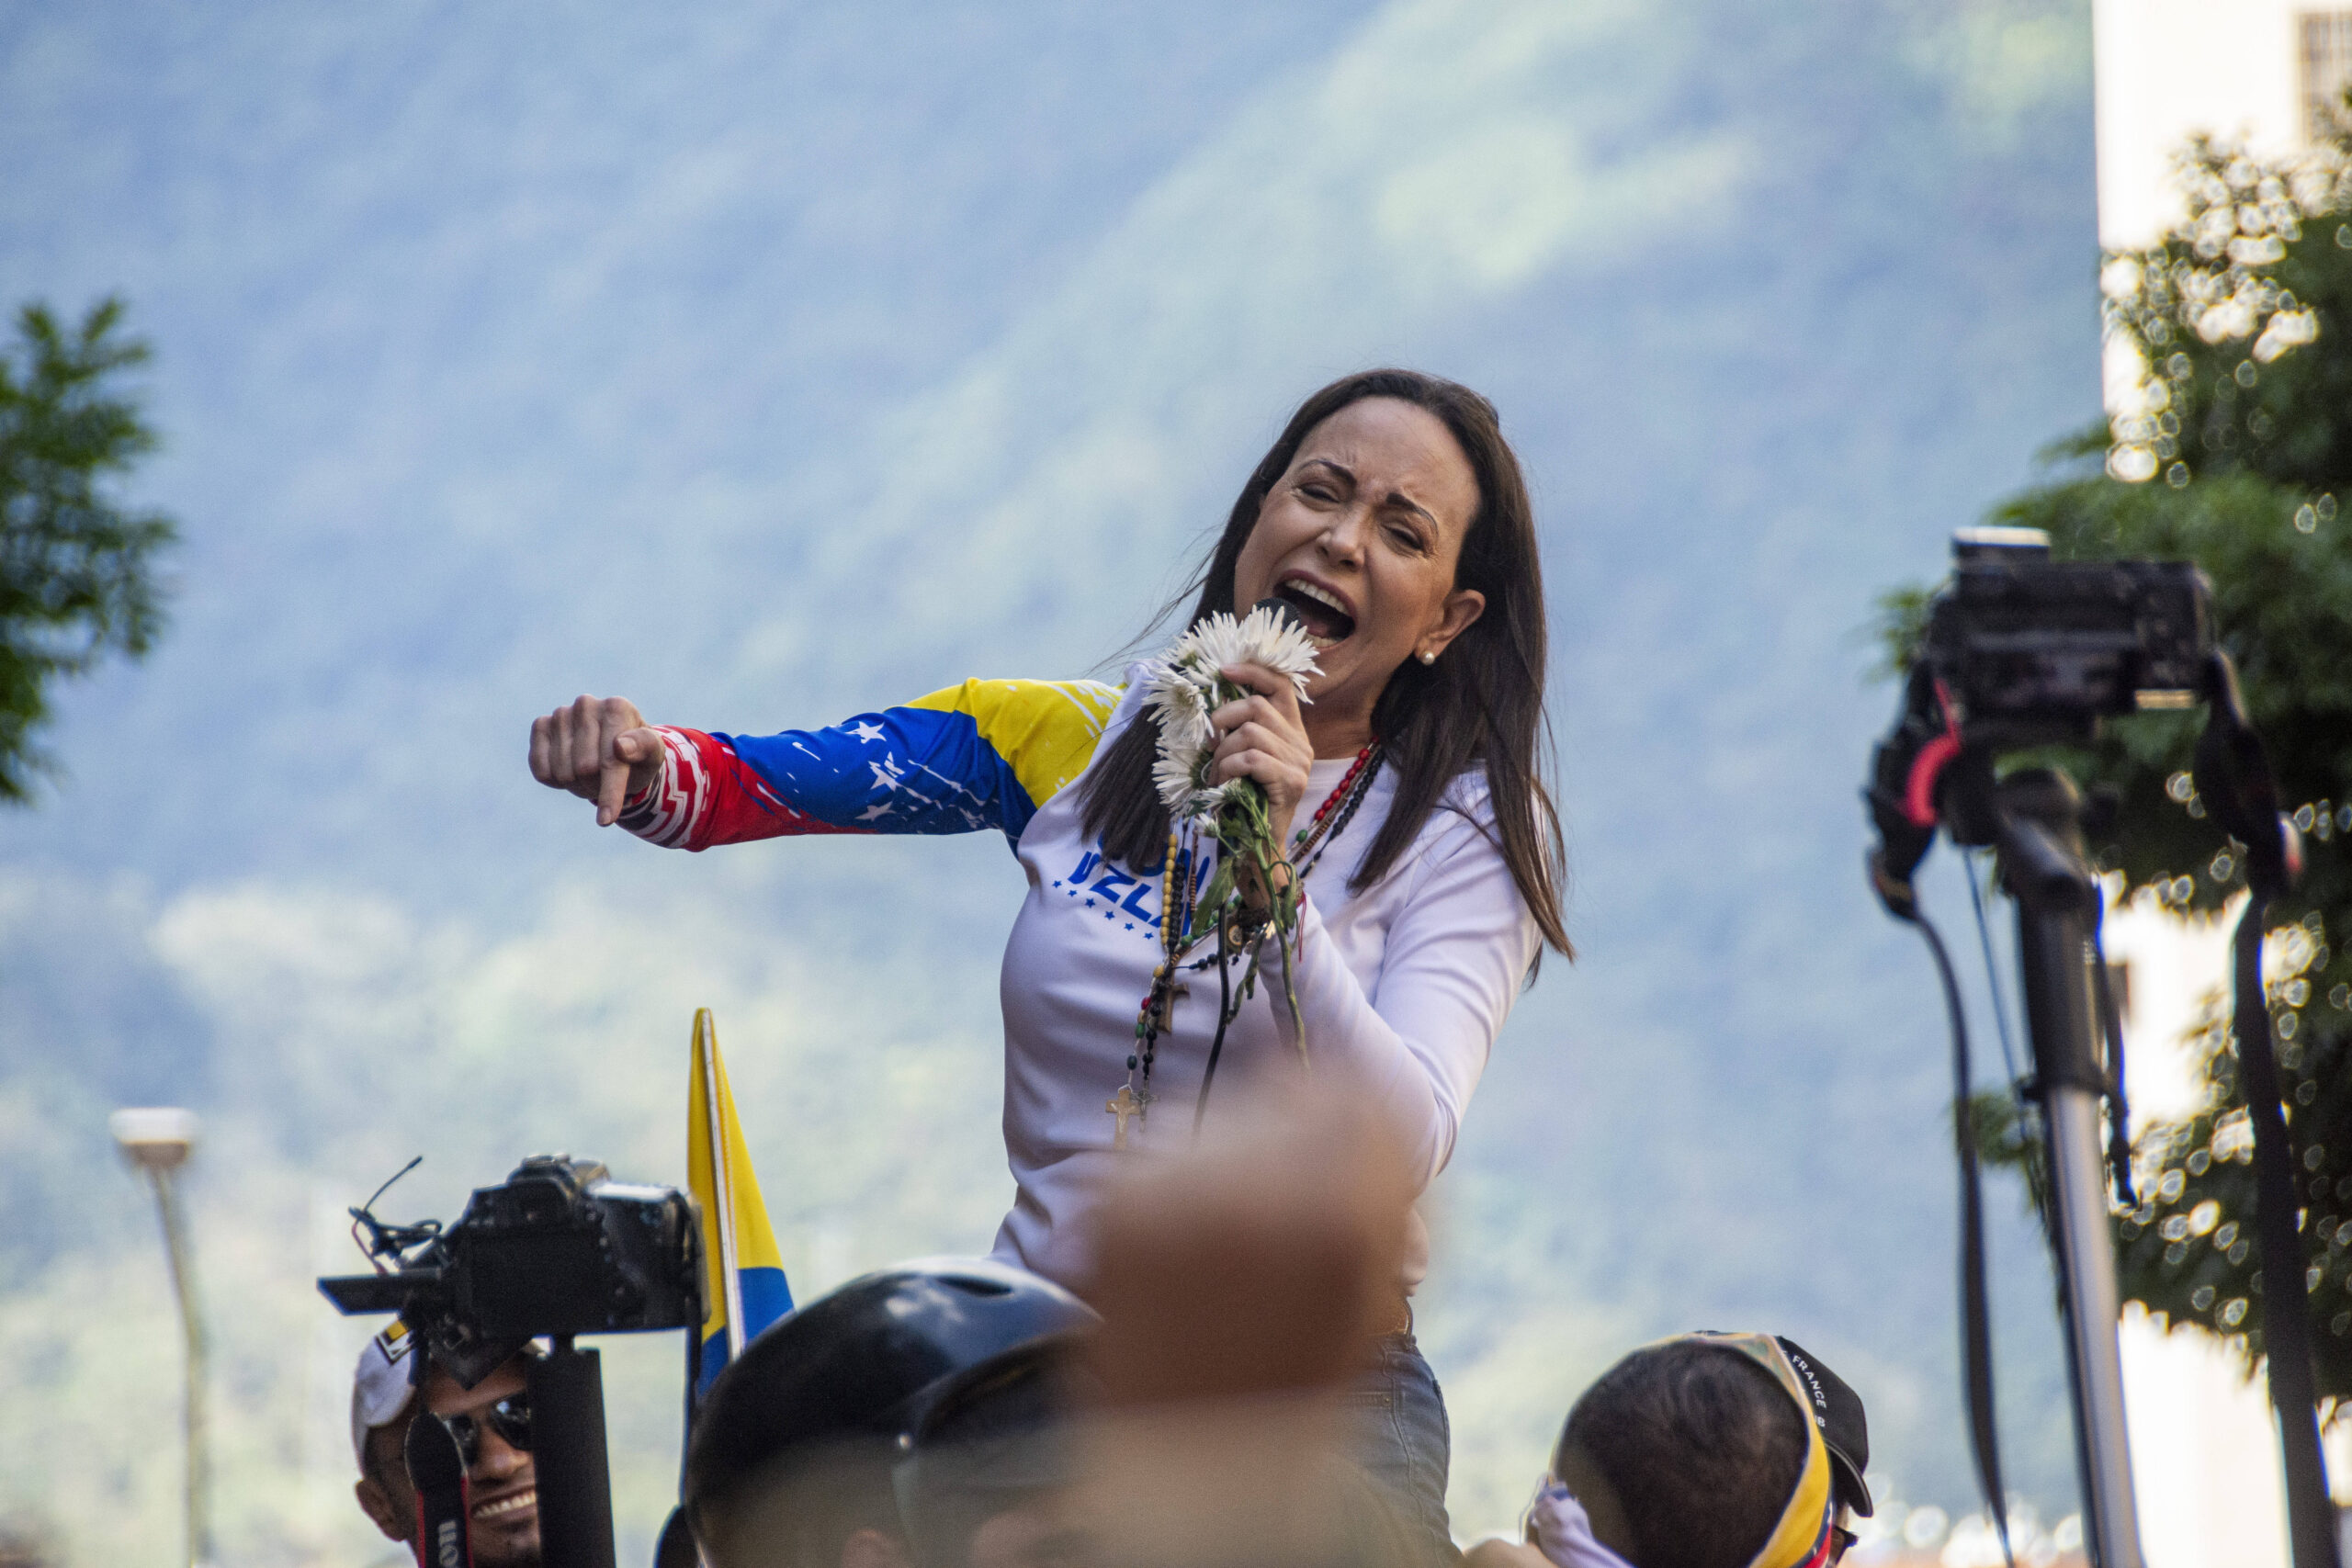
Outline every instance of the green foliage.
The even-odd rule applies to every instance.
[[[2105,268],[2109,325],[2138,352],[2147,373],[2137,399],[2116,411],[2108,466],[2117,478],[2132,482],[2162,473],[2167,487],[2181,489],[2198,478],[2248,471],[2276,483],[2323,491],[2343,485],[2352,456],[2352,357],[2341,350],[2352,316],[2352,176],[2342,160],[2321,160],[2291,167],[2267,166],[2237,151],[2199,139],[2183,155],[2179,173],[2191,211],[2186,225],[2146,251],[2112,256]],[[2313,343],[2335,344],[2316,352],[2295,352]]]
[[[1984,1168],[2013,1169],[2021,1174],[2029,1207],[2040,1217],[2046,1199],[2046,1166],[2038,1114],[2031,1104],[2010,1089],[1977,1090],[1969,1097],[1970,1124],[1978,1158]]]
[[[110,651],[143,658],[162,626],[161,587],[153,574],[155,556],[176,536],[172,521],[159,513],[127,512],[103,493],[101,480],[123,473],[157,443],[135,400],[120,391],[121,374],[148,358],[146,344],[119,334],[123,304],[109,299],[91,309],[76,331],[62,327],[44,306],[28,305],[18,317],[19,341],[14,353],[0,351],[0,801],[28,804],[33,777],[51,766],[32,739],[49,715],[49,687],[54,677],[85,674]]]
[[[2189,218],[2154,247],[2109,257],[2103,275],[2109,333],[2136,353],[2145,374],[2110,418],[2052,449],[2059,475],[2000,505],[1987,521],[2046,529],[2058,558],[2165,558],[2195,559],[2211,579],[2217,634],[2236,662],[2288,809],[2305,836],[2307,871],[2297,891],[2270,910],[2268,999],[2289,1102],[2290,1134],[2309,1207],[2303,1230],[2325,1395],[2352,1396],[2352,953],[2332,950],[2327,932],[2352,931],[2352,143],[2295,168],[2269,165],[2200,140],[2180,160]],[[2229,1019],[2216,1010],[2198,1029],[2207,1108],[2187,1120],[2147,1128],[2135,1149],[2141,1203],[2116,1220],[2122,1292],[2173,1322],[2196,1321],[2257,1357],[2263,1322],[2250,1137]],[[2111,825],[2095,846],[2102,866],[2175,908],[2215,912],[2245,885],[2241,850],[2214,828],[2188,774],[2202,713],[2153,713],[2110,723],[2093,745],[2052,758],[2120,799]],[[1979,1148],[1989,1164],[2031,1168],[2030,1144],[2006,1095],[1976,1098]],[[1925,592],[1906,588],[1883,598],[1881,631],[1891,666],[1905,664],[1924,626]]]

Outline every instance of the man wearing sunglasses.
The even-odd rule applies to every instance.
[[[469,1390],[427,1359],[398,1321],[363,1348],[356,1374],[352,1413],[353,1438],[361,1475],[354,1490],[359,1504],[388,1539],[413,1543],[418,1522],[417,1500],[403,1461],[403,1445],[415,1411],[421,1364],[424,1405],[448,1426],[467,1463],[469,1496],[469,1540],[475,1568],[539,1568],[539,1529],[526,1379],[528,1350],[517,1354]]]

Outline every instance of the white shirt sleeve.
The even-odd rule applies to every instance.
[[[1409,888],[1388,929],[1377,975],[1368,992],[1344,961],[1310,897],[1303,902],[1296,990],[1312,1072],[1342,1076],[1366,1091],[1405,1135],[1417,1182],[1424,1188],[1449,1161],[1466,1105],[1538,951],[1540,934],[1498,850],[1477,823],[1456,814],[1416,847]],[[1290,1039],[1290,1018],[1276,991],[1275,1013],[1284,1040]]]

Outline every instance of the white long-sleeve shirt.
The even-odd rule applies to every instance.
[[[1067,1284],[1087,1276],[1090,1215],[1113,1166],[1119,1117],[1107,1107],[1127,1081],[1136,1019],[1159,960],[1161,876],[1108,863],[1083,828],[1078,778],[1140,708],[1144,683],[1132,676],[1124,693],[1091,683],[976,682],[830,729],[752,739],[670,730],[662,784],[629,804],[623,825],[653,840],[688,847],[794,831],[954,831],[1000,826],[1012,841],[1029,887],[1006,948],[1000,979],[1007,1060],[1002,1129],[1017,1197],[996,1238],[995,1254]],[[1459,777],[1390,871],[1360,892],[1347,886],[1395,799],[1395,774],[1380,770],[1364,802],[1305,877],[1295,988],[1316,1081],[1344,1082],[1368,1095],[1406,1135],[1417,1181],[1424,1185],[1445,1166],[1491,1047],[1538,951],[1539,932],[1493,840],[1483,776]],[[1148,1115],[1127,1124],[1130,1149],[1178,1148],[1188,1139],[1218,1009],[1215,965],[1184,975],[1170,1028],[1158,1041]],[[1269,1069],[1295,1058],[1272,943],[1256,994],[1229,1027],[1207,1114],[1242,1100]],[[1314,763],[1300,823],[1340,784],[1351,759]]]

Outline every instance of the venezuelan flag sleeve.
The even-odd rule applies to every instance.
[[[718,1373],[752,1337],[794,1308],[778,1247],[742,1136],[709,1010],[699,1009],[694,1019],[690,1075],[688,1163],[689,1190],[700,1211],[705,1314],[693,1359],[692,1401],[697,1402]]]
[[[759,737],[666,728],[663,778],[626,806],[620,825],[659,844],[698,851],[717,844],[794,834],[877,833],[959,833],[996,828],[1016,843],[1036,808],[1085,770],[1119,697],[1119,689],[1096,682],[973,681],[832,727]]]

